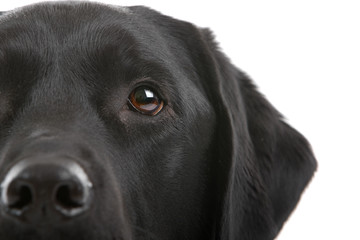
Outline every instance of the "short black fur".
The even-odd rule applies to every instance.
[[[22,220],[8,214],[5,207],[0,204],[0,240],[36,239],[73,240],[167,239],[258,240],[274,239],[293,210],[316,168],[316,162],[309,144],[302,135],[285,123],[280,113],[259,93],[249,77],[232,65],[218,48],[210,31],[169,17],[144,7],[123,8],[93,3],[71,2],[37,4],[3,14],[0,19],[0,182],[4,179],[11,167],[28,156],[42,157],[48,153],[74,158],[82,166],[94,185],[94,194],[91,208],[80,216],[62,221],[49,220],[44,224]],[[165,103],[164,109],[155,116],[147,116],[131,109],[127,100],[132,90],[140,86],[147,86],[156,90]]]

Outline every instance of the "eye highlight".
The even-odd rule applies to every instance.
[[[138,87],[132,91],[128,98],[129,105],[135,110],[141,113],[146,115],[153,116],[157,115],[162,109],[164,105],[164,101],[160,98],[156,92],[149,87],[145,86],[141,86],[139,87]]]

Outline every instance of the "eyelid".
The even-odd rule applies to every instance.
[[[164,101],[165,105],[167,105],[168,104],[168,100],[167,102],[168,97],[165,91],[162,90],[167,88],[161,84],[160,85],[158,81],[153,80],[153,78],[149,77],[140,77],[142,78],[138,78],[135,80],[133,82],[129,87],[130,91],[132,91],[139,87],[143,86],[148,87],[156,92],[160,98]]]
[[[152,77],[141,77],[139,78],[138,78],[131,83],[129,87],[130,91],[132,91],[137,88],[143,86],[148,87],[151,89],[155,90],[155,91],[162,100],[164,101],[164,105],[170,105],[170,98],[167,90],[167,86],[166,86],[159,81],[155,81]]]

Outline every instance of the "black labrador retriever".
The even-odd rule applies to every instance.
[[[64,2],[37,4],[3,14],[0,18],[0,179],[1,186],[0,205],[0,240],[131,240],[149,239],[160,240],[209,239],[216,240],[259,240],[274,239],[296,204],[316,168],[316,161],[306,139],[283,121],[280,113],[261,95],[248,77],[231,64],[218,49],[209,30],[200,29],[189,23],[176,20],[144,7],[123,8],[92,3]]]

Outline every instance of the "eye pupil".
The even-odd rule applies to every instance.
[[[148,104],[154,101],[155,100],[153,92],[147,89],[140,89],[135,92],[135,99],[138,103],[143,104]]]
[[[163,102],[157,95],[153,90],[147,87],[138,87],[130,94],[129,98],[129,102],[132,108],[143,114],[149,115],[153,116],[160,112],[162,108],[164,103]]]

